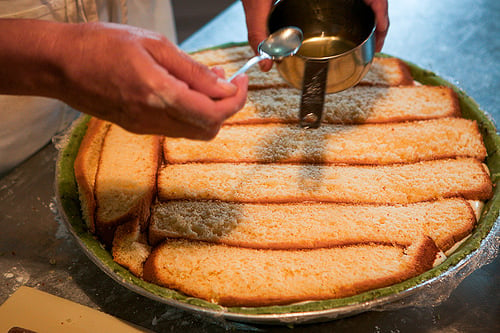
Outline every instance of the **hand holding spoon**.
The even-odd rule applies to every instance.
[[[299,49],[303,40],[303,35],[301,30],[296,27],[287,27],[280,29],[270,35],[258,45],[258,55],[252,58],[242,67],[227,80],[231,82],[236,76],[245,72],[252,66],[265,59],[278,60],[295,54]]]

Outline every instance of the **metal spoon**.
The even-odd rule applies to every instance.
[[[270,35],[258,45],[258,55],[252,58],[227,80],[230,82],[238,75],[247,71],[252,66],[260,61],[265,59],[278,60],[295,54],[299,49],[303,40],[303,33],[298,27],[287,27],[280,29]]]

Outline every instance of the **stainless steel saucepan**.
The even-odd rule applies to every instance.
[[[368,71],[375,52],[375,17],[372,9],[361,0],[282,0],[276,2],[270,14],[268,21],[268,28],[271,33],[287,26],[295,26],[301,29],[305,38],[301,47],[296,55],[277,62],[277,69],[284,79],[294,87],[302,90],[301,112],[300,117],[302,127],[318,127],[321,122],[321,118],[325,93],[333,93],[341,91],[356,85]]]

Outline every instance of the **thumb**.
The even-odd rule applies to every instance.
[[[237,86],[225,80],[220,74],[220,70],[214,71],[202,64],[194,60],[193,58],[165,39],[160,40],[148,40],[144,42],[146,48],[153,59],[171,75],[180,81],[184,82],[189,88],[214,99],[226,98],[235,95],[238,89]]]
[[[181,56],[178,63],[176,63],[173,67],[168,69],[173,75],[182,81],[186,82],[191,88],[212,98],[226,98],[235,94],[238,88],[234,84],[229,82],[224,78],[225,74],[222,68],[211,69],[204,65],[197,62],[189,56],[185,57]]]
[[[267,22],[268,16],[271,9],[272,0],[264,0],[260,1],[250,0],[242,0],[245,12],[248,35],[248,40],[255,53],[257,53],[257,49],[260,42],[268,37]],[[272,61],[268,60],[264,60],[259,63],[261,70],[266,71],[270,70],[272,66]]]

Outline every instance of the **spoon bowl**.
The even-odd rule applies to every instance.
[[[258,49],[259,54],[267,55],[270,59],[275,60],[279,60],[285,57],[293,55],[297,53],[302,44],[303,39],[303,35],[302,31],[298,28],[294,27],[287,27],[280,29],[270,35],[264,40],[259,44]]]
[[[237,76],[247,71],[252,66],[265,59],[278,60],[291,56],[297,53],[302,44],[303,36],[301,29],[292,26],[288,26],[275,31],[259,44],[258,49],[259,55],[252,58],[227,80],[230,82]]]

